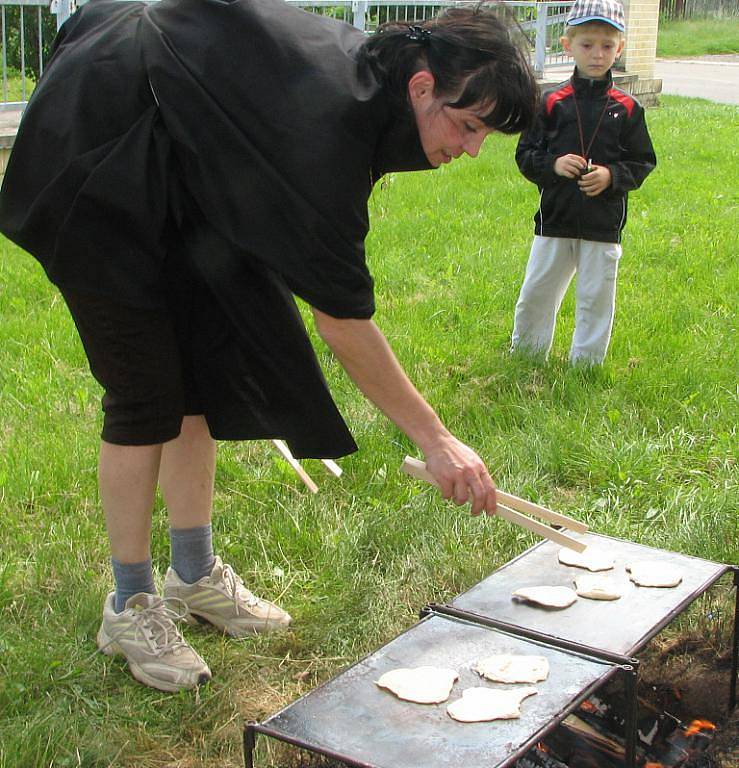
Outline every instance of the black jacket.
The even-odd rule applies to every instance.
[[[656,165],[656,158],[646,125],[643,108],[633,97],[614,86],[610,73],[605,80],[595,81],[578,77],[577,70],[569,80],[544,93],[538,118],[533,128],[520,137],[516,153],[516,159],[522,174],[540,188],[540,205],[535,218],[535,234],[552,237],[579,238],[596,241],[618,243],[627,217],[627,192],[638,188]],[[554,171],[555,159],[566,154],[583,154],[577,116],[578,109],[582,123],[582,132],[586,147],[593,140],[586,157],[595,165],[606,165],[612,173],[612,185],[600,195],[590,198],[580,191],[575,180],[556,175]]]
[[[430,169],[411,113],[394,110],[383,84],[356,56],[366,36],[346,23],[304,12],[277,0],[163,0],[155,4],[91,1],[74,14],[60,30],[51,59],[24,113],[0,193],[0,231],[38,258],[54,284],[135,307],[169,306],[173,286],[194,271],[200,293],[193,308],[190,363],[201,379],[200,393],[211,434],[218,439],[286,438],[295,456],[338,457],[357,448],[332,400],[292,293],[333,317],[369,318],[374,312],[373,282],[365,257],[364,243],[369,224],[367,204],[373,183],[386,171]]]

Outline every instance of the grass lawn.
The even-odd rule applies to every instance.
[[[29,99],[35,88],[36,83],[31,77],[25,77],[25,90],[24,87],[24,80],[20,75],[13,70],[11,70],[5,84],[0,83],[0,94],[5,102],[19,102]]]
[[[739,53],[739,17],[726,17],[724,18],[679,20],[671,21],[660,20],[659,24],[657,46],[657,57],[676,57]]]
[[[210,663],[216,679],[198,693],[167,695],[136,685],[121,663],[96,653],[94,641],[104,597],[111,584],[106,539],[95,487],[99,393],[86,369],[85,358],[61,301],[34,261],[4,240],[0,246],[0,494],[3,516],[0,546],[0,768],[99,766],[234,768],[241,765],[241,722],[265,717],[410,625],[424,603],[449,599],[536,541],[499,519],[472,518],[396,470],[413,446],[362,399],[323,347],[318,347],[333,391],[361,449],[341,462],[345,475],[334,480],[314,461],[305,466],[320,483],[320,493],[312,497],[267,443],[223,444],[219,459],[215,524],[216,547],[258,593],[278,599],[295,617],[294,629],[282,637],[232,641],[189,627],[185,635]],[[501,487],[582,519],[600,532],[717,561],[737,562],[737,285],[736,108],[671,97],[648,115],[660,167],[631,198],[613,343],[606,366],[590,373],[567,368],[566,357],[574,320],[572,296],[565,300],[550,362],[539,365],[507,355],[512,315],[530,244],[537,192],[515,169],[512,138],[493,137],[478,161],[464,160],[431,174],[399,174],[386,179],[373,195],[370,262],[377,281],[379,322],[415,382],[453,430],[486,457]],[[719,643],[728,641],[730,594],[726,584],[691,613],[688,623]],[[168,564],[167,516],[160,504],[154,516],[154,561],[161,578]],[[262,744],[257,765],[286,766],[272,746]]]

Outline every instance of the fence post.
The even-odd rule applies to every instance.
[[[547,24],[548,6],[542,2],[536,2],[536,28],[535,51],[535,59],[534,70],[538,76],[543,77],[545,64],[547,31]]]
[[[57,31],[65,21],[70,17],[72,0],[56,0]]]
[[[366,15],[368,3],[367,0],[353,0],[352,4],[353,18],[353,26],[361,31],[365,31],[366,21]]]

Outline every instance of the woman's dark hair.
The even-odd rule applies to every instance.
[[[385,85],[393,101],[408,109],[407,83],[414,74],[421,69],[429,69],[435,80],[434,96],[450,97],[449,107],[461,109],[477,105],[491,105],[491,110],[482,119],[485,124],[500,132],[512,134],[526,130],[533,121],[538,106],[539,90],[527,54],[513,38],[510,26],[503,20],[494,4],[481,4],[472,7],[450,8],[436,18],[413,25],[400,22],[391,22],[381,25],[362,47],[359,56],[360,65],[365,62]]]

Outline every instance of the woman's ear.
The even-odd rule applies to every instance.
[[[428,99],[433,99],[433,95],[435,82],[433,75],[427,70],[420,70],[411,77],[408,82],[408,93],[409,99],[412,105],[417,105]]]

